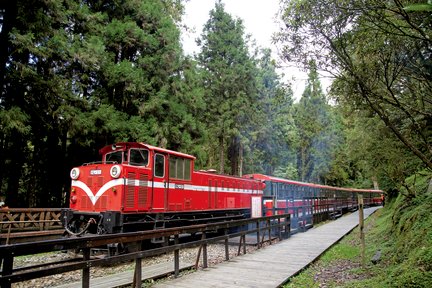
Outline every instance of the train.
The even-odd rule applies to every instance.
[[[216,174],[214,170],[202,171],[195,171],[194,166],[195,157],[190,155],[142,143],[132,142],[123,142],[103,147],[99,152],[103,159],[98,162],[87,163],[71,170],[70,175],[72,181],[69,202],[69,208],[62,211],[62,220],[67,232],[72,235],[79,235],[85,233],[107,234],[153,229],[160,229],[179,226],[261,216],[262,206],[262,197],[265,184],[259,180]]]
[[[357,193],[364,193],[367,205],[380,205],[382,190],[366,190],[343,188],[300,182],[259,174],[251,174],[241,177],[217,174],[215,170],[195,170],[194,163],[196,158],[191,155],[138,142],[120,142],[115,144],[106,146],[99,150],[102,160],[97,162],[86,163],[81,166],[73,168],[70,173],[71,185],[68,208],[62,210],[62,221],[68,235],[80,235],[85,233],[108,234],[174,227],[196,224],[254,217],[259,217],[273,213],[292,213],[293,217],[302,215],[301,220],[309,215],[352,208],[357,205]],[[300,212],[296,207],[303,208]]]

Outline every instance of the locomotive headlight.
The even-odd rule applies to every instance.
[[[73,168],[70,173],[70,175],[71,179],[75,180],[78,179],[80,172],[79,168]]]
[[[70,200],[71,204],[76,204],[77,200],[77,196],[75,195],[74,195],[70,197]]]
[[[121,171],[121,167],[119,165],[115,165],[111,167],[110,171],[110,175],[114,178],[118,178],[120,175]]]

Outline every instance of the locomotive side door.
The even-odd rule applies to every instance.
[[[169,180],[166,162],[168,157],[166,155],[159,153],[154,153],[153,174],[153,209],[158,210],[165,210],[167,205],[167,201],[169,184]]]
[[[208,208],[211,209],[216,207],[215,199],[216,195],[216,189],[217,183],[216,185],[216,180],[213,180],[209,179],[208,184]]]

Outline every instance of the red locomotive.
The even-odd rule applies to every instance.
[[[261,216],[264,185],[262,181],[216,174],[211,171],[194,171],[194,156],[156,147],[142,143],[124,142],[102,148],[99,152],[102,156],[102,162],[89,163],[71,170],[72,186],[70,196],[70,209],[63,209],[63,222],[67,231],[72,234],[81,234],[85,232],[102,234],[161,228],[238,218],[255,217]]]

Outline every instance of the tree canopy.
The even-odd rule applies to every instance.
[[[388,187],[407,186],[404,180],[407,176],[431,169],[431,33],[430,8],[403,1],[379,1],[299,0],[282,2],[283,29],[277,36],[285,60],[303,64],[308,73],[308,81],[301,99],[295,99],[290,84],[279,72],[270,47],[255,47],[241,21],[228,13],[222,1],[216,2],[197,42],[201,50],[195,56],[184,56],[180,38],[184,9],[182,0],[128,0],[116,1],[82,0],[24,1],[0,1],[0,192],[10,206],[62,206],[70,185],[69,172],[72,167],[98,159],[98,148],[117,141],[140,141],[196,155],[196,169],[216,168],[218,172],[239,175],[246,173],[263,173],[292,179],[335,185],[368,188],[375,182]],[[322,91],[319,74],[323,69],[335,76],[330,95]]]
[[[285,27],[279,35],[279,41],[284,43],[284,57],[290,61],[298,61],[307,65],[313,59],[319,69],[327,70],[337,78],[333,88],[333,95],[339,103],[347,103],[355,109],[367,109],[380,118],[399,141],[403,143],[408,151],[417,157],[427,168],[432,169],[431,125],[432,107],[431,72],[431,19],[422,12],[410,13],[404,9],[409,1],[304,1],[300,0],[285,2],[283,18]]]

